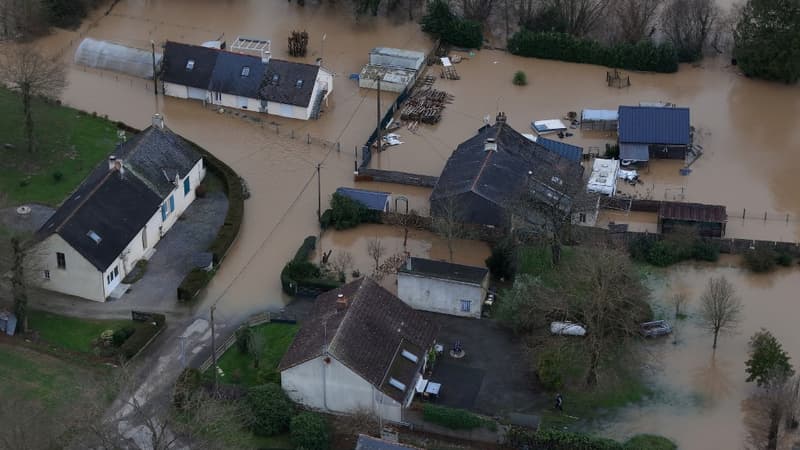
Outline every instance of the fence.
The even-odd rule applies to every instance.
[[[395,171],[367,168],[360,168],[355,181],[370,181],[399,184],[423,187],[434,187],[439,177]]]
[[[339,141],[335,142],[314,136],[306,132],[299,132],[289,126],[275,122],[265,122],[266,118],[272,119],[273,117],[269,116],[265,117],[261,115],[253,115],[246,112],[234,109],[224,108],[212,104],[204,103],[207,108],[215,109],[220,108],[226,113],[259,124],[261,128],[266,132],[273,133],[278,136],[285,137],[303,142],[308,145],[315,145],[327,149],[341,151],[341,145]]]

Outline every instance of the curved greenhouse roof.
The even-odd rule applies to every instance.
[[[75,63],[98,69],[114,71],[137,77],[153,79],[153,66],[152,55],[150,51],[133,48],[110,42],[97,40],[90,38],[85,38],[77,48],[74,59]],[[162,57],[161,53],[155,53],[156,65],[160,64]]]

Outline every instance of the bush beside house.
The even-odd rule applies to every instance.
[[[246,396],[246,401],[253,415],[253,431],[256,435],[265,436],[272,436],[287,431],[294,412],[294,405],[282,389],[280,385],[274,384],[267,384],[258,386],[249,389]]]
[[[328,423],[325,417],[319,414],[311,412],[302,412],[292,418],[290,424],[291,440],[296,449],[311,450],[327,450],[330,446],[330,432]]]

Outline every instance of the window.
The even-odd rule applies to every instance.
[[[102,239],[95,231],[91,230],[90,229],[87,233],[87,236],[93,240],[96,244],[99,244],[102,240]]]
[[[143,229],[141,237],[142,241],[142,246],[143,250],[146,250],[148,246],[147,239],[147,230],[145,226],[145,229]]]
[[[107,284],[111,284],[119,275],[118,266],[115,266],[113,270],[109,272],[109,273],[106,278],[107,282]]]
[[[462,312],[470,312],[471,310],[471,300],[460,300],[460,308]]]
[[[303,80],[298,79],[296,82],[296,88],[302,88],[303,84]]]
[[[558,176],[552,176],[551,180],[552,182],[560,185],[564,183],[563,182]]]
[[[119,274],[118,267],[118,266],[115,266],[114,271],[113,271],[115,279]]]
[[[406,388],[406,385],[393,377],[389,379],[389,384],[399,390],[404,392]]]
[[[192,71],[195,65],[195,60],[191,59],[189,59],[186,64],[186,70],[188,71]]]
[[[277,74],[273,74],[272,77],[271,82],[273,85],[277,85],[279,81],[279,75]]]
[[[188,195],[188,194],[190,190],[190,180],[188,176],[187,177],[183,183],[183,190],[184,196]]]
[[[60,252],[56,252],[57,260],[57,268],[66,270],[65,254]]]
[[[586,213],[579,213],[579,220],[581,223],[585,223],[586,221]]]
[[[170,213],[174,211],[175,207],[174,196],[170,196],[169,201],[169,211]]]
[[[44,279],[49,280],[50,280],[50,271],[48,270],[44,270],[43,273]]]
[[[250,68],[249,66],[245,66],[242,68],[241,75],[243,77],[248,77],[250,73]]]
[[[166,203],[165,203],[161,205],[161,211],[162,221],[165,221],[167,216],[167,207]]]

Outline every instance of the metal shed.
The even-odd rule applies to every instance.
[[[386,67],[394,67],[412,70],[419,71],[425,60],[425,54],[422,52],[395,48],[381,47],[376,47],[371,50],[369,56],[369,64]]]
[[[113,71],[141,78],[153,79],[153,53],[149,50],[133,48],[107,41],[96,40],[91,38],[85,38],[77,48],[74,58],[75,63],[93,68]],[[155,53],[156,68],[160,65],[162,57],[161,53]]]

